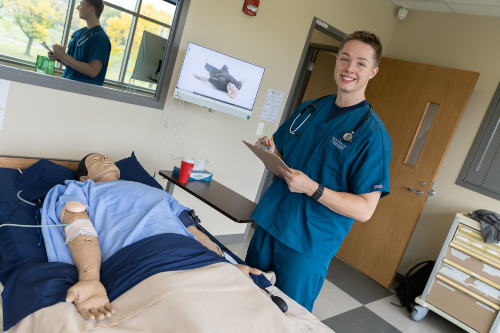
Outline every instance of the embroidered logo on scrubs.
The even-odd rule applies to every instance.
[[[341,150],[345,150],[343,149],[347,148],[347,145],[346,145],[340,140],[335,137],[333,137],[331,142],[332,142],[333,146],[334,145]]]
[[[374,189],[382,189],[383,187],[383,185],[374,185]]]

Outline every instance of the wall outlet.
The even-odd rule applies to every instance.
[[[258,126],[256,133],[256,135],[260,135],[258,136],[262,135],[262,134],[264,127],[264,123],[259,123]]]
[[[274,125],[271,123],[266,123],[263,130],[262,135],[271,138],[274,132]]]

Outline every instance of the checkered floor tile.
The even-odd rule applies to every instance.
[[[393,288],[398,284],[393,284],[392,288],[388,290],[383,287],[358,270],[336,256],[330,264],[326,280],[313,308],[314,315],[337,333],[424,333],[461,333],[465,331],[436,314],[430,311],[426,317],[418,322],[412,321],[406,309],[394,306],[390,302],[400,304]],[[241,258],[245,258],[249,242],[253,233],[251,228],[247,241],[243,243],[226,245],[230,250]]]

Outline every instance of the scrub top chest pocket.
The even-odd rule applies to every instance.
[[[320,144],[312,155],[304,171],[311,179],[321,184],[327,188],[335,191],[346,192],[350,189],[346,181],[347,175],[348,165],[344,156],[345,152],[349,153],[349,149],[348,144],[342,143],[345,146],[343,150],[338,148],[339,141],[336,136],[330,134]]]

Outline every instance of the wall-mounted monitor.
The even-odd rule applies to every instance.
[[[243,118],[250,119],[259,88],[264,74],[264,68],[210,49],[193,43],[189,42],[186,51],[174,94],[186,101]]]

